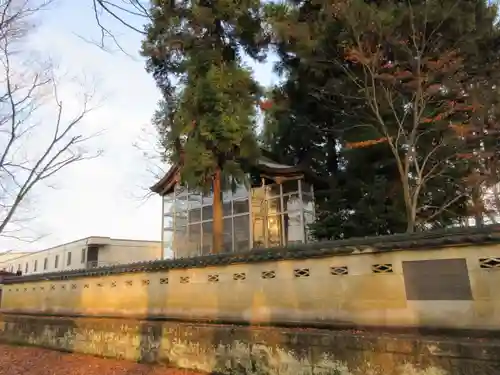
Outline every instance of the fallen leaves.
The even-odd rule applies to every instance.
[[[149,375],[202,375],[202,373],[185,370],[174,369],[159,365],[149,365],[121,360],[100,358],[81,354],[65,353],[38,348],[0,345],[0,375],[20,375],[24,374],[35,375]]]

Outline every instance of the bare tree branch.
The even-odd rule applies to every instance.
[[[363,103],[364,113],[347,113],[353,120],[353,126],[348,129],[349,134],[355,134],[354,127],[371,128],[375,138],[346,144],[347,148],[367,147],[383,142],[390,149],[397,168],[406,210],[408,231],[413,231],[440,216],[459,201],[471,201],[476,189],[473,184],[464,183],[463,176],[458,170],[467,169],[471,174],[490,177],[475,178],[480,184],[487,184],[490,206],[494,206],[495,199],[493,186],[499,182],[498,163],[482,151],[484,144],[480,140],[486,121],[480,119],[477,103],[481,103],[489,108],[493,107],[492,97],[497,90],[467,73],[459,43],[469,36],[465,33],[456,40],[445,42],[439,29],[460,5],[460,0],[443,7],[442,13],[433,14],[434,22],[428,22],[430,8],[428,2],[417,5],[407,2],[409,11],[407,22],[409,27],[404,30],[391,27],[369,6],[362,2],[353,3],[338,15],[345,24],[347,38],[343,42],[345,57],[330,61],[313,61],[317,64],[333,64],[342,71],[350,82],[354,94],[346,95],[342,92],[315,92],[311,95],[328,105],[329,95],[338,96],[353,103],[353,111],[357,111],[359,103]],[[433,188],[427,186],[435,182],[438,177],[443,179],[443,183],[453,187],[443,199],[439,207],[432,204],[429,195]],[[479,141],[471,141],[471,136],[461,134],[462,128],[471,129]],[[473,87],[477,84],[482,96],[479,100],[473,97]],[[463,155],[474,154],[469,160],[462,160]],[[497,114],[488,114],[496,122]],[[473,128],[477,124],[484,127],[478,130]],[[372,114],[372,119],[367,119],[367,113]],[[418,12],[413,11],[415,6],[419,7]]]
[[[36,187],[65,168],[77,162],[98,156],[101,152],[89,153],[83,146],[90,136],[83,136],[78,129],[84,118],[94,108],[90,105],[94,95],[84,94],[81,111],[69,119],[58,93],[58,84],[53,66],[48,63],[39,64],[29,60],[29,51],[24,50],[22,44],[34,24],[34,16],[47,7],[50,1],[39,3],[35,6],[28,0],[8,0],[0,5],[0,168],[0,236],[21,239],[16,233],[22,228],[21,224],[29,219],[20,217],[20,210]],[[51,115],[51,108],[55,109],[55,117]]]
[[[103,50],[109,52],[113,46],[119,49],[123,53],[132,58],[133,57],[126,49],[119,40],[117,30],[113,28],[110,24],[117,24],[119,28],[144,36],[146,33],[142,26],[151,18],[149,1],[143,0],[91,0],[94,20],[98,28],[100,35],[98,41],[92,41],[80,36],[80,38],[97,46]]]
[[[150,186],[164,177],[165,173],[166,173],[165,164],[162,158],[162,147],[159,143],[157,134],[153,130],[148,127],[144,127],[142,130],[142,134],[136,142],[134,142],[133,147],[138,150],[146,163],[145,174],[145,181],[147,181],[148,185],[143,185],[137,186],[140,193],[138,195],[134,195],[133,198],[138,200],[143,204],[149,200],[155,194],[150,191]]]

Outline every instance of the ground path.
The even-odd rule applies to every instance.
[[[0,375],[110,375],[203,375],[199,373],[191,371],[171,369],[163,366],[154,366],[119,360],[109,359],[104,359],[80,354],[64,353],[32,347],[24,347],[0,345]]]

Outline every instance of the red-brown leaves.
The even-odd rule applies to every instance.
[[[266,111],[271,109],[273,105],[273,102],[270,100],[265,100],[260,102],[260,108],[262,111]]]
[[[434,59],[428,59],[424,64],[429,71],[439,72],[442,73],[446,72],[455,71],[461,66],[463,61],[461,57],[459,56],[457,51],[451,50],[443,53],[438,58]]]
[[[369,64],[370,60],[363,52],[358,50],[354,48],[351,48],[347,50],[344,58],[349,61],[355,63],[359,63],[365,65]]]
[[[409,70],[405,70],[403,71],[399,71],[395,72],[394,76],[401,80],[406,79],[412,78],[413,76],[412,72],[408,71]]]
[[[432,118],[424,117],[420,119],[420,123],[425,124],[436,122],[442,120],[446,117],[447,114],[445,113],[441,113]]]
[[[369,147],[377,144],[382,143],[387,141],[387,137],[384,137],[376,139],[363,141],[358,142],[346,143],[346,148],[350,149],[361,148]]]
[[[30,347],[12,347],[5,345],[0,345],[0,375],[23,375],[27,374],[32,375],[203,375],[199,372],[174,369],[159,365],[155,366],[120,360],[106,359],[80,354],[71,354]]]
[[[472,130],[468,124],[464,124],[458,123],[460,124],[450,124],[449,127],[453,130],[454,130],[457,135],[461,137],[466,137]]]
[[[473,153],[463,153],[459,154],[456,154],[457,158],[464,159],[471,159],[475,156],[474,155]]]
[[[395,83],[396,79],[394,76],[394,75],[387,73],[384,73],[377,75],[376,78],[383,81],[390,83]]]
[[[433,84],[429,86],[428,86],[425,91],[427,95],[436,95],[440,93],[443,87],[441,84]]]

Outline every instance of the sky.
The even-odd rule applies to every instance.
[[[90,236],[104,236],[145,240],[161,240],[161,199],[157,196],[144,197],[148,187],[156,181],[149,171],[151,163],[134,144],[139,141],[143,147],[149,148],[145,138],[154,143],[154,131],[149,123],[160,97],[153,80],[144,69],[144,62],[137,52],[140,47],[141,36],[108,20],[108,24],[116,34],[121,45],[130,56],[118,51],[104,52],[89,41],[99,38],[98,30],[92,11],[91,0],[58,0],[50,8],[38,16],[40,23],[35,33],[30,36],[30,43],[45,56],[50,56],[69,77],[76,75],[92,82],[96,91],[99,107],[89,114],[79,126],[83,133],[92,134],[99,131],[100,135],[89,142],[88,147],[92,150],[103,149],[103,155],[97,159],[87,160],[70,166],[52,179],[49,185],[37,187],[30,202],[37,216],[27,224],[39,239],[31,242],[0,238],[0,250],[38,250]],[[272,67],[269,63],[261,65],[253,65],[256,78],[263,84],[268,85],[276,80],[272,73]],[[69,89],[60,94],[67,109],[78,109],[78,98]]]

